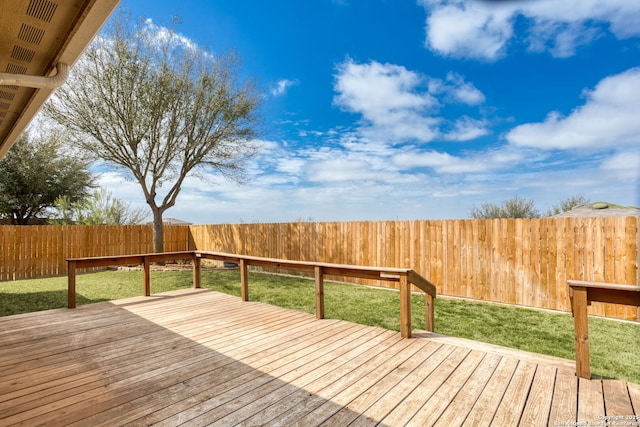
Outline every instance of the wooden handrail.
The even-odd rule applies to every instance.
[[[199,289],[201,282],[201,259],[208,259],[233,262],[239,264],[241,279],[241,297],[243,301],[249,301],[248,274],[248,266],[256,266],[305,272],[314,275],[316,287],[316,317],[320,319],[324,318],[324,276],[329,275],[399,282],[400,292],[400,314],[401,336],[407,338],[411,337],[411,284],[425,293],[425,330],[434,331],[434,300],[436,296],[436,287],[421,275],[409,268],[398,268],[363,266],[288,260],[206,251],[186,251],[184,252],[169,252],[161,253],[67,259],[68,267],[68,308],[74,308],[76,304],[76,269],[81,268],[88,268],[100,266],[142,264],[145,272],[144,277],[145,296],[150,296],[150,263],[174,260],[193,260],[193,287]]]
[[[144,269],[144,290],[145,296],[150,296],[150,265],[154,262],[161,262],[183,260],[193,260],[193,281],[194,287],[200,288],[200,265],[199,260],[192,251],[184,251],[180,252],[171,252],[129,255],[75,258],[71,258],[67,259],[68,271],[68,308],[76,308],[76,270],[79,268],[84,268],[103,267],[115,265],[143,265]]]
[[[324,276],[329,275],[399,282],[401,306],[401,335],[406,338],[411,337],[411,307],[410,303],[411,285],[414,285],[425,293],[425,330],[434,331],[434,300],[436,296],[436,287],[426,279],[411,269],[407,268],[377,267],[302,261],[288,260],[206,251],[196,251],[197,256],[207,259],[240,263],[241,272],[246,271],[246,267],[250,265],[271,268],[278,268],[306,272],[315,276],[316,280],[316,317],[320,319],[324,318]],[[248,301],[248,277],[246,273],[241,273],[241,277],[244,301]]]
[[[576,357],[576,374],[581,378],[591,378],[590,365],[587,306],[593,301],[598,302],[611,303],[629,305],[640,307],[640,287],[631,285],[572,280],[568,280],[569,291],[572,313],[574,318]]]

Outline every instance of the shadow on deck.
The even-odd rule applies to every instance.
[[[0,425],[41,425],[226,425],[445,425],[574,425],[578,422],[602,422],[608,417],[629,417],[618,421],[636,422],[640,411],[640,389],[622,381],[577,379],[572,362],[424,332],[405,340],[396,332],[331,319],[317,320],[312,315],[253,302],[207,290],[193,289],[152,296],[87,305],[74,310],[60,309],[0,318]]]

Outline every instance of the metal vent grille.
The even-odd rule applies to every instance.
[[[45,22],[50,23],[53,16],[57,8],[57,4],[52,2],[48,0],[31,0],[28,7],[26,14],[33,17],[41,20]]]
[[[35,55],[35,51],[21,47],[16,45],[14,46],[11,54],[11,58],[15,59],[22,62],[31,62]]]
[[[10,104],[6,103],[4,103],[0,102],[0,109],[7,110],[10,108]]]
[[[46,30],[44,30],[34,27],[27,24],[23,23],[19,31],[18,39],[35,45],[39,45],[42,40]]]
[[[12,101],[15,96],[15,93],[8,92],[3,90],[4,91],[0,91],[0,99],[3,99],[8,101]]]
[[[23,66],[21,66],[11,63],[9,63],[6,68],[6,72],[16,74],[26,74],[27,70],[27,68]]]

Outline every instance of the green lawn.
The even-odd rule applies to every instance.
[[[436,333],[465,338],[574,360],[573,320],[570,314],[545,312],[536,310],[442,298],[437,298],[435,311]],[[590,317],[589,322],[590,334],[591,366],[594,377],[617,378],[640,384],[640,358],[636,357],[640,344],[640,324]],[[399,294],[393,291],[343,284],[325,283],[325,313],[327,318],[335,318],[399,331]],[[66,306],[66,277],[0,282],[0,316],[57,308]],[[313,282],[305,279],[250,272],[250,299],[311,313],[315,312],[315,294]],[[142,271],[107,271],[98,273],[79,275],[77,279],[77,303],[82,304],[143,295]],[[215,271],[204,270],[202,274],[202,287],[239,296],[240,292],[238,271],[221,270]],[[166,272],[152,271],[152,293],[191,287],[191,272]],[[420,295],[414,295],[412,303],[413,329],[424,329],[424,298]]]

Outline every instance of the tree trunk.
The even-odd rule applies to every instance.
[[[159,253],[164,252],[163,245],[163,227],[162,212],[158,209],[153,209],[153,244],[154,252]]]
[[[15,209],[12,212],[11,219],[12,225],[27,225],[28,221],[28,217],[23,216],[21,212],[19,210]]]

